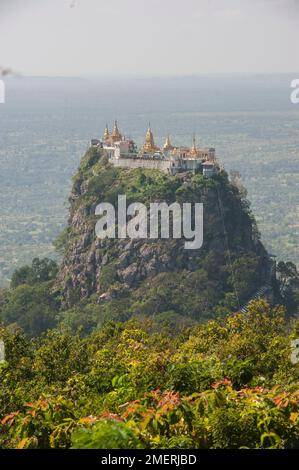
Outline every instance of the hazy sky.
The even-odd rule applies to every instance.
[[[138,75],[143,76],[207,74],[212,73],[279,73],[299,71],[298,40],[299,0],[0,0],[0,66],[11,67],[25,75],[94,75],[103,76]]]

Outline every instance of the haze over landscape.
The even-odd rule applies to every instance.
[[[106,121],[110,124],[117,117],[122,131],[141,145],[150,119],[157,144],[162,145],[168,132],[175,144],[190,144],[194,132],[199,143],[205,146],[215,146],[218,158],[228,171],[235,169],[242,174],[264,241],[271,252],[280,258],[298,261],[298,184],[299,136],[298,129],[299,107],[290,103],[290,76],[260,76],[254,77],[114,80],[11,78],[7,80],[7,103],[0,106],[0,179],[1,241],[0,249],[1,285],[6,285],[13,270],[36,256],[53,254],[52,242],[66,223],[67,209],[67,196],[70,186],[70,180],[92,137],[101,137]]]
[[[298,236],[298,125],[299,107],[290,103],[290,81],[297,76],[298,62],[295,49],[299,9],[297,0],[193,1],[136,1],[54,0],[50,2],[2,0],[0,4],[0,66],[10,68],[20,76],[6,79],[6,105],[0,105],[1,232],[0,263],[0,285],[6,285],[14,268],[38,255],[53,255],[52,242],[66,222],[66,200],[70,179],[91,138],[100,136],[106,122],[118,118],[125,133],[142,143],[147,123],[151,120],[156,139],[161,145],[168,132],[177,144],[190,144],[193,132],[203,145],[215,146],[219,158],[227,170],[236,169],[241,172],[266,245],[276,255],[299,262],[296,240]]]
[[[282,73],[298,71],[298,55],[296,49],[298,37],[299,0],[184,0],[165,0],[161,3],[157,0],[112,0],[108,2],[101,0],[53,0],[49,1],[31,0],[0,0],[0,65],[8,66],[25,75],[78,76],[122,76],[126,75],[148,76],[223,73]]]

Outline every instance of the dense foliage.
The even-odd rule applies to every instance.
[[[49,328],[53,328],[56,324],[56,316],[60,306],[60,302],[57,296],[51,293],[51,289],[53,282],[58,270],[57,264],[52,260],[35,258],[32,262],[32,266],[25,266],[15,271],[12,278],[11,289],[5,289],[0,292],[0,317],[1,321],[10,326],[20,327],[26,332],[28,336],[37,336]]]
[[[56,262],[50,259],[46,258],[42,259],[34,258],[32,262],[31,266],[24,266],[16,270],[13,274],[11,281],[11,288],[14,289],[20,285],[26,284],[30,285],[34,285],[42,282],[46,282],[51,280],[55,278],[58,272],[58,266]]]
[[[284,308],[277,306],[271,307],[264,301],[252,302],[248,314],[234,314],[223,319],[211,320],[203,324],[182,329],[180,333],[174,334],[167,320],[157,328],[154,319],[132,320],[122,323],[111,322],[87,336],[73,335],[65,328],[52,329],[42,337],[29,341],[20,330],[3,329],[1,333],[6,347],[6,362],[1,365],[0,409],[2,420],[0,439],[3,448],[192,448],[293,448],[299,446],[299,395],[298,391],[299,367],[290,361],[291,341],[299,335],[299,322],[286,323]]]

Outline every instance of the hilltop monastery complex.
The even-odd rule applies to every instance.
[[[156,146],[150,124],[147,131],[144,144],[139,150],[132,139],[126,139],[121,133],[118,127],[117,121],[115,121],[113,130],[110,134],[107,124],[102,139],[91,139],[91,147],[99,147],[103,149],[103,153],[108,156],[110,163],[118,167],[141,168],[158,169],[170,174],[175,174],[179,172],[190,171],[194,172],[200,171],[206,176],[210,176],[219,170],[219,165],[217,161],[214,148],[197,148],[194,137],[192,147],[177,147],[172,145],[168,135],[162,149]]]

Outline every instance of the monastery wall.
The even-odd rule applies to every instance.
[[[117,167],[140,168],[156,169],[168,173],[174,173],[176,168],[173,168],[171,161],[159,160],[134,159],[130,158],[123,158],[116,159],[118,158],[110,158],[109,160],[113,165]]]

